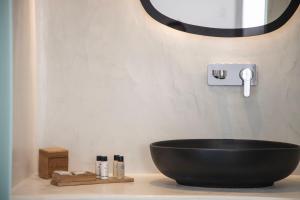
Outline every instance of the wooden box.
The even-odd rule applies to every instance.
[[[53,148],[49,148],[39,149],[39,177],[41,178],[48,179],[52,177],[52,175],[53,171],[58,170],[68,171],[68,150],[67,150],[63,148],[55,147],[51,147]]]

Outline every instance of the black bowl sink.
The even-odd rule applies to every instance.
[[[262,187],[271,186],[276,181],[280,180],[288,176],[294,171],[298,164],[300,156],[300,150],[298,145],[278,142],[251,140],[212,139],[192,139],[190,140],[175,140],[155,142],[150,145],[151,155],[154,162],[159,171],[165,175],[175,180],[179,184],[191,186],[241,188]]]

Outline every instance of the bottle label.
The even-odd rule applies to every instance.
[[[125,168],[124,170],[125,167],[123,162],[119,162],[118,165],[118,170],[117,175],[118,173],[118,178],[124,178],[125,174]]]
[[[103,160],[100,164],[100,175],[101,179],[107,179],[108,177],[108,162],[104,161],[103,163]]]

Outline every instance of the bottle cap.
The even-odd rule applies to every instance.
[[[101,161],[102,156],[98,155],[97,157],[96,155],[96,161]]]
[[[102,156],[101,161],[107,161],[107,159],[108,161],[107,156]]]
[[[119,160],[117,161],[124,162],[124,156],[119,156]]]
[[[114,155],[114,160],[117,161],[118,161],[118,160],[120,156],[118,155]]]

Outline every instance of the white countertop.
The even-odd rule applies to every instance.
[[[131,174],[130,176],[135,178],[135,183],[125,183],[89,185],[75,186],[57,187],[50,184],[50,180],[44,180],[39,178],[35,175],[25,180],[14,188],[13,189],[12,200],[90,200],[121,199],[123,200],[136,199],[161,199],[165,200],[170,199],[209,200],[256,200],[260,199],[277,200],[289,199],[300,200],[300,176],[291,176],[281,181],[277,182],[274,186],[265,188],[245,189],[220,189],[212,188],[190,187],[178,185],[174,181],[159,174]]]

